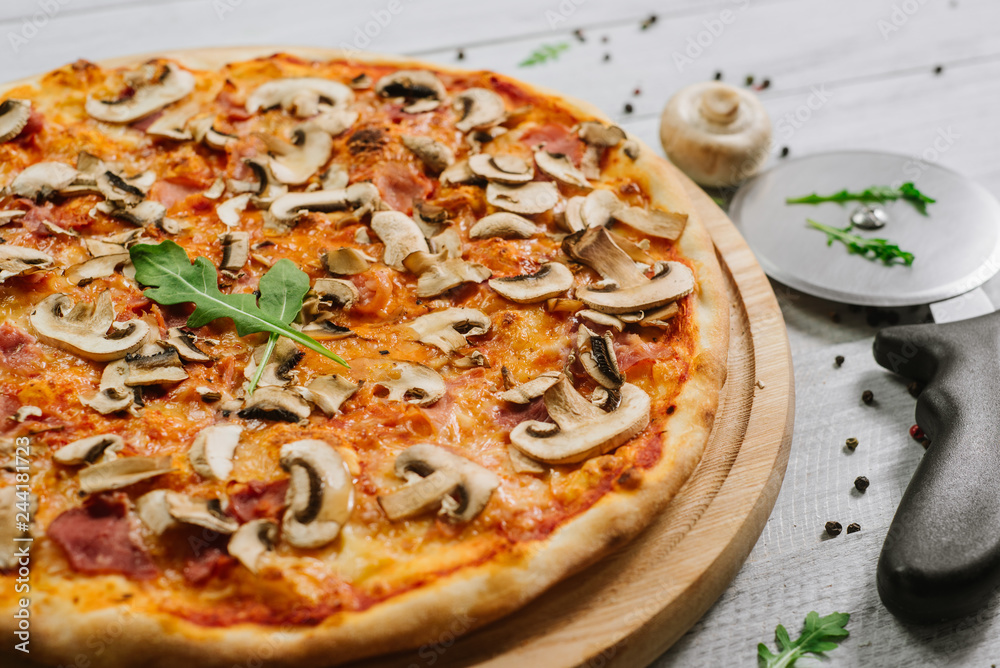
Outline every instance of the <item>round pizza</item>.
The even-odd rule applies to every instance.
[[[660,512],[696,467],[709,435],[725,376],[729,327],[727,298],[713,246],[670,166],[590,107],[493,73],[461,71],[390,58],[219,50],[100,65],[82,61],[2,89],[0,108],[0,624],[7,653],[54,665],[144,666],[328,665],[418,646],[456,628],[471,630],[514,610],[634,536]]]

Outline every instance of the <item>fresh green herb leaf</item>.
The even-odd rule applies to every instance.
[[[851,616],[847,613],[833,613],[822,618],[814,610],[806,616],[801,634],[795,641],[791,640],[785,627],[779,624],[776,628],[775,635],[779,652],[774,655],[763,642],[758,645],[758,658],[760,668],[791,668],[798,659],[808,654],[819,656],[838,647],[838,643],[850,634],[845,628]]]
[[[293,309],[297,294],[299,310],[305,293],[301,291],[303,277],[308,290],[308,278],[290,262],[280,268],[271,282],[266,279],[273,269],[261,279],[262,300],[267,287],[267,313],[258,304],[257,296],[250,294],[223,294],[218,287],[218,277],[214,266],[205,257],[198,257],[192,264],[183,248],[170,240],[157,244],[140,244],[130,248],[130,256],[136,270],[136,280],[143,285],[152,286],[144,292],[145,296],[163,305],[194,303],[196,307],[186,324],[194,329],[219,318],[229,318],[233,320],[237,333],[241,336],[264,331],[282,335],[345,366],[346,362],[313,339],[292,328],[287,324],[294,315],[285,322],[275,315],[279,313],[283,315]],[[298,273],[301,277],[290,271],[288,265]]]
[[[519,67],[527,67],[545,63],[557,59],[561,53],[569,49],[570,45],[567,41],[554,44],[546,44],[542,45],[537,49],[526,59],[518,64]]]
[[[827,234],[827,245],[831,245],[836,241],[843,243],[847,248],[849,253],[861,255],[869,259],[877,259],[888,265],[899,262],[907,266],[911,266],[915,258],[913,254],[902,250],[896,245],[885,239],[877,238],[866,238],[851,232],[853,226],[849,225],[844,228],[835,228],[807,218],[808,225]]]
[[[844,203],[850,201],[855,201],[869,203],[882,203],[901,199],[910,203],[923,215],[927,215],[926,205],[937,201],[919,191],[912,182],[905,182],[897,189],[884,186],[874,186],[861,192],[852,193],[845,189],[831,195],[819,195],[815,193],[804,197],[786,199],[786,204],[817,204],[825,202],[831,202]]]
[[[287,259],[281,259],[271,267],[259,282],[260,297],[258,303],[261,311],[287,325],[295,319],[302,307],[304,298],[310,288],[308,276],[296,267],[294,263]],[[261,360],[250,383],[248,393],[252,395],[258,384],[279,337],[277,333],[271,332]]]

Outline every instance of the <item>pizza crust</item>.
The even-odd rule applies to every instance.
[[[84,612],[65,599],[57,587],[40,588],[32,593],[32,654],[47,663],[66,663],[82,652],[93,656],[96,639],[107,638],[94,660],[102,667],[134,666],[138,660],[148,668],[173,668],[178,665],[226,668],[236,665],[300,666],[338,664],[365,657],[418,647],[448,634],[465,633],[513,612],[564,578],[581,570],[633,538],[668,504],[697,466],[709,437],[726,375],[729,332],[729,307],[723,276],[708,232],[701,223],[672,166],[640,142],[640,157],[633,163],[612,164],[606,169],[628,171],[629,177],[640,181],[655,204],[670,210],[689,212],[689,221],[678,245],[696,272],[698,347],[666,431],[661,434],[663,455],[655,466],[645,471],[638,491],[613,491],[540,542],[518,544],[513,551],[483,565],[468,568],[359,612],[334,614],[315,627],[266,627],[244,624],[220,628],[200,626],[171,615],[131,611],[127,604]],[[348,58],[366,62],[457,72],[461,71],[418,61],[325,49],[323,48],[214,48],[133,56],[100,62],[104,68],[133,66],[155,57],[170,58],[196,69],[217,69],[227,63],[285,53],[308,59]],[[604,122],[611,122],[592,105],[518,81],[517,86],[557,99],[570,108]],[[88,577],[89,596],[97,599],[101,588],[114,590],[121,576]],[[11,637],[13,607],[1,611],[0,632]],[[38,81],[39,76],[0,86],[0,92]]]

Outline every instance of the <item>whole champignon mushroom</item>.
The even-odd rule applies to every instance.
[[[540,228],[531,221],[516,214],[505,212],[498,212],[486,216],[479,220],[469,231],[469,237],[473,239],[492,238],[516,238],[527,239],[541,232]]]
[[[354,505],[354,492],[351,474],[346,463],[333,447],[325,441],[312,439],[297,441],[283,445],[280,452],[281,467],[290,473],[291,479],[286,498],[288,506],[282,521],[282,538],[294,547],[310,549],[324,546],[334,540],[348,520]]]
[[[112,461],[116,458],[116,454],[124,448],[124,441],[120,436],[113,434],[100,434],[72,442],[61,448],[53,454],[53,460],[64,465],[94,464],[100,461]]]
[[[379,211],[372,216],[371,223],[371,228],[384,244],[383,263],[399,271],[406,271],[402,261],[411,253],[419,251],[430,252],[427,242],[422,232],[413,219],[398,211]]]
[[[528,457],[549,464],[572,464],[612,451],[641,432],[649,423],[650,399],[647,393],[637,386],[627,383],[620,386],[620,402],[615,410],[606,412],[590,403],[577,392],[568,378],[563,377],[543,394],[546,409],[556,425],[531,420],[519,423],[510,434],[511,443]]]
[[[148,63],[136,70],[126,74],[126,81],[131,91],[131,95],[111,100],[100,100],[89,95],[84,106],[88,114],[95,119],[112,123],[128,123],[144,118],[164,107],[185,97],[194,90],[195,80],[193,75],[171,63],[160,64]]]
[[[415,331],[419,342],[434,346],[447,354],[470,344],[466,337],[482,335],[489,331],[491,324],[489,316],[479,310],[468,308],[448,308],[421,316],[408,323],[409,327]]]
[[[489,281],[489,286],[500,295],[509,300],[518,303],[533,303],[543,301],[557,296],[569,290],[573,284],[573,274],[564,264],[557,262],[549,262],[541,266],[535,273],[494,279]]]
[[[396,475],[407,480],[407,485],[387,495],[378,495],[377,501],[390,520],[395,521],[412,517],[437,509],[443,515],[456,522],[468,522],[484,510],[493,492],[500,485],[500,480],[493,472],[468,459],[432,444],[418,444],[408,448],[397,456],[394,469]]]
[[[339,82],[315,77],[291,77],[266,82],[258,87],[248,96],[245,106],[248,112],[252,113],[280,106],[284,110],[301,118],[313,116],[320,112],[323,104],[334,107],[344,107],[354,101],[354,94],[350,88]]]
[[[87,494],[123,488],[144,480],[174,471],[169,456],[159,457],[148,457],[135,456],[131,457],[120,457],[113,460],[92,465],[84,468],[78,474],[81,490]]]
[[[259,570],[261,558],[267,553],[273,550],[278,537],[278,523],[268,519],[256,519],[243,524],[232,535],[227,548],[228,553],[237,559],[252,573],[256,574]]]
[[[41,342],[66,350],[89,360],[104,361],[118,359],[141,348],[149,332],[148,324],[138,318],[122,322],[116,322],[110,292],[101,292],[95,304],[80,302],[76,304],[67,296],[61,293],[52,294],[36,305],[29,316],[29,323]]]
[[[386,398],[390,401],[403,401],[423,407],[432,405],[445,395],[447,387],[443,378],[438,372],[422,364],[404,361],[397,361],[392,363],[386,368],[380,370],[373,379],[375,386],[380,386],[389,391]]]
[[[453,108],[460,119],[454,124],[460,132],[468,132],[475,129],[481,129],[496,125],[504,121],[507,115],[504,100],[497,93],[485,88],[474,87],[457,94],[454,99]]]
[[[193,469],[204,478],[211,480],[225,480],[232,471],[234,455],[244,427],[233,424],[219,424],[207,427],[198,432],[188,454],[189,460]]]
[[[431,111],[437,108],[446,97],[447,92],[443,84],[432,72],[425,70],[399,70],[383,77],[376,83],[375,90],[381,97],[402,99],[404,112],[415,114]]]
[[[602,288],[587,286],[577,289],[577,297],[590,308],[608,314],[630,313],[664,306],[691,293],[695,287],[695,280],[692,270],[680,262],[672,262],[658,263],[653,277],[640,285],[623,288],[613,285]]]
[[[668,103],[661,117],[660,135],[664,150],[672,162],[695,181],[704,186],[733,186],[755,174],[768,157],[771,140],[771,123],[766,111],[758,99],[749,91],[718,82],[706,82],[687,86],[676,93]]]
[[[421,136],[403,135],[402,140],[403,144],[421,160],[429,170],[435,173],[439,173],[445,170],[455,162],[454,152],[446,145],[427,136]]]
[[[539,214],[550,210],[558,203],[560,196],[557,186],[550,182],[530,182],[519,186],[512,186],[499,183],[489,183],[486,190],[486,198],[490,204],[506,211],[523,215]]]
[[[0,143],[6,142],[17,137],[27,124],[31,114],[31,101],[11,98],[0,103]]]
[[[8,244],[0,244],[0,285],[8,279],[17,276],[22,276],[52,269],[55,264],[54,258],[46,253],[30,248]]]

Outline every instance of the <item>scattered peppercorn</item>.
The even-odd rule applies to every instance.
[[[714,75],[714,80],[719,81],[722,79],[723,75],[724,74],[720,71],[716,71]]]
[[[934,75],[938,75],[942,74],[943,70],[943,66],[939,65],[934,68]]]
[[[463,49],[458,49],[457,54],[456,53],[457,60],[461,60],[460,61],[465,59],[465,54]]]
[[[842,531],[842,526],[839,522],[833,521],[829,521],[825,523],[825,530],[827,534],[831,537],[835,537],[839,535]]]
[[[758,90],[764,90],[770,87],[771,83],[769,79],[764,79],[761,83]]]
[[[835,358],[835,366],[839,368],[840,367],[842,366],[845,360],[844,356],[838,354]]]
[[[581,42],[581,43],[585,42],[585,38],[582,29],[576,29],[573,33],[577,40]]]
[[[857,448],[859,443],[858,439],[854,437],[846,438],[845,445],[849,450],[853,451]]]
[[[745,78],[745,85],[747,86],[751,86],[754,82],[754,76],[752,75],[747,75]]]
[[[610,38],[606,35],[604,35],[603,37],[602,35],[601,42],[604,43],[608,43],[609,39]]]
[[[627,102],[624,106],[624,113],[629,114],[633,113],[633,105]]]
[[[656,23],[657,19],[657,15],[653,14],[643,21],[640,26],[642,30],[646,30]]]
[[[911,381],[907,386],[907,390],[912,397],[916,398],[920,395],[924,388],[924,385],[918,381]]]
[[[636,87],[633,92],[633,96],[640,96],[642,91],[641,90],[639,87]]]
[[[926,449],[930,444],[930,440],[918,425],[915,424],[909,429],[909,433],[912,438],[917,441]]]
[[[789,147],[785,146],[781,148],[780,157],[784,158],[788,156],[790,151],[789,152]]]
[[[854,487],[860,492],[864,493],[870,484],[870,481],[864,476],[858,476],[854,482]]]
[[[862,394],[861,400],[867,405],[871,405],[874,400],[874,396],[872,390],[865,390]]]
[[[605,62],[609,62],[611,60],[611,56],[610,53],[605,53],[603,57],[603,59]]]
[[[856,532],[860,532],[861,528],[858,523],[850,523],[847,528],[847,534],[855,533]]]

